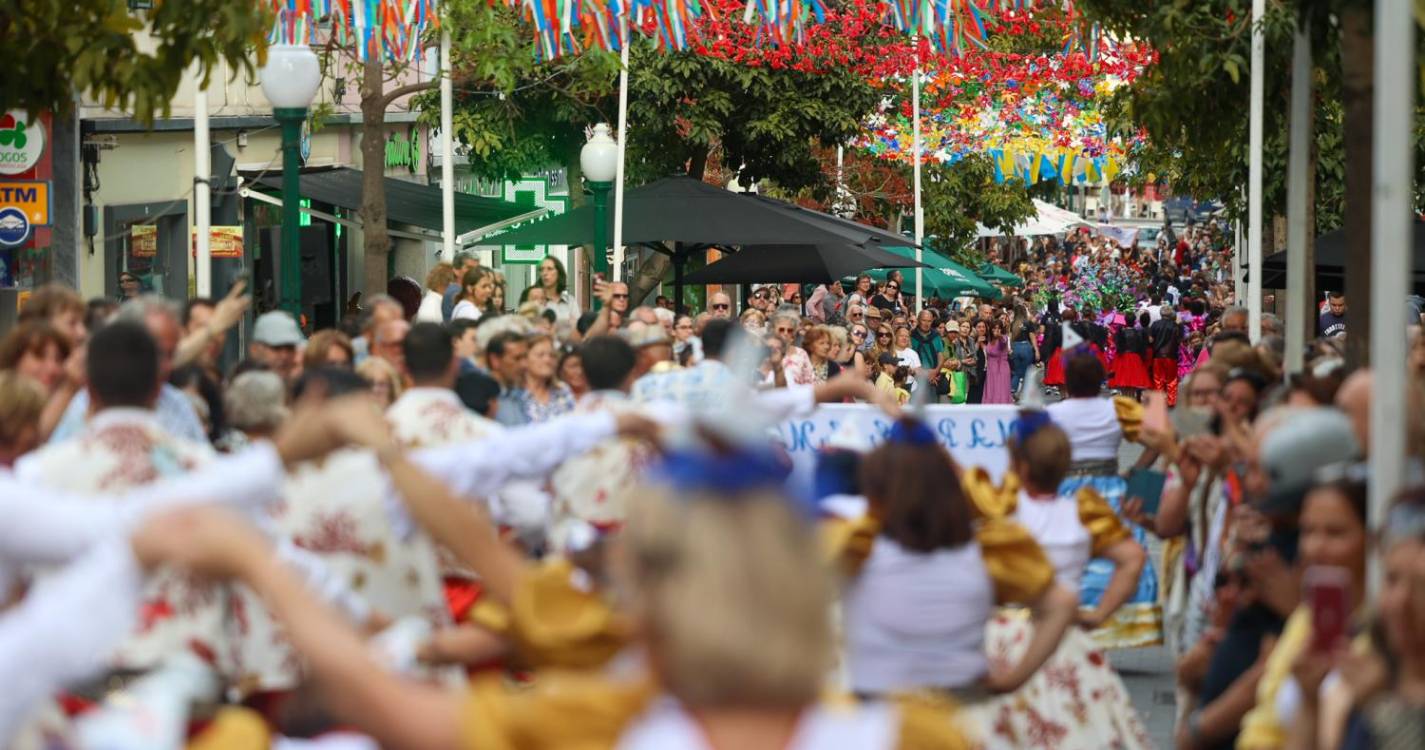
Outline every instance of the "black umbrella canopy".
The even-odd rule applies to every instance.
[[[1344,287],[1344,270],[1346,254],[1346,229],[1340,229],[1316,237],[1315,245],[1315,286],[1318,292],[1329,290],[1341,291]],[[1425,222],[1417,217],[1413,224],[1413,233],[1411,254],[1413,274],[1412,281],[1418,292],[1425,286]],[[1283,251],[1266,257],[1263,262],[1263,287],[1273,289],[1283,289],[1286,285],[1287,252]]]
[[[732,255],[688,275],[684,282],[694,284],[726,284],[770,282],[828,283],[872,268],[908,268],[923,264],[889,252],[873,245],[862,246],[842,243],[822,244],[772,245],[749,245]]]
[[[916,247],[914,240],[899,234],[860,223],[831,214],[812,210],[790,203],[761,196],[751,196],[756,200],[764,202],[802,219],[843,234],[852,242],[863,243],[868,240],[875,241],[886,247]]]
[[[713,245],[771,245],[864,242],[879,231],[782,202],[734,192],[687,177],[670,177],[626,191],[624,198],[624,244],[645,244],[668,242]],[[482,239],[483,244],[522,245],[553,244],[595,244],[593,207],[587,205],[556,217]],[[612,244],[612,205],[608,231],[603,244]],[[854,234],[842,223],[861,228]],[[906,240],[897,237],[896,244],[909,244]]]

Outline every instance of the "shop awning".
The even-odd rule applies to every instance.
[[[442,228],[441,190],[438,186],[424,185],[388,177],[383,179],[386,196],[389,223],[421,227],[439,233]],[[304,198],[356,211],[361,205],[363,171],[349,168],[337,168],[323,171],[306,172],[300,175],[301,194]],[[462,234],[478,228],[489,227],[529,214],[538,209],[501,200],[457,192],[454,197],[456,233]],[[255,179],[256,184],[281,192],[281,174],[269,172]]]

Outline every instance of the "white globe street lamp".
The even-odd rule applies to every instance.
[[[596,273],[607,275],[608,265],[606,238],[608,234],[608,196],[616,176],[618,163],[618,143],[612,138],[610,125],[600,122],[593,127],[593,131],[580,153],[580,166],[593,198],[595,230],[594,255],[594,268]]]
[[[279,267],[280,306],[301,321],[300,238],[300,184],[299,180],[301,128],[321,81],[320,65],[316,54],[307,45],[273,45],[268,48],[266,65],[260,71],[261,84],[265,96],[273,105],[275,118],[281,127],[283,164],[281,250]]]

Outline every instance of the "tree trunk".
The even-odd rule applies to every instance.
[[[640,263],[638,273],[629,281],[630,293],[630,305],[640,305],[668,272],[672,270],[671,257],[662,253],[653,253],[649,259]]]
[[[361,89],[362,135],[361,148],[363,163],[362,200],[359,213],[362,221],[364,244],[364,295],[367,299],[387,291],[389,253],[391,244],[387,223],[387,204],[384,190],[385,148],[385,110],[384,79],[381,56],[371,55],[364,64]]]
[[[1344,219],[1347,246],[1344,270],[1349,319],[1346,345],[1348,366],[1369,366],[1371,317],[1370,302],[1372,287],[1371,262],[1372,225],[1374,50],[1371,9],[1367,6],[1349,3],[1341,11],[1342,96],[1344,111],[1345,204]]]

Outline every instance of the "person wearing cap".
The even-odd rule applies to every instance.
[[[288,312],[275,310],[263,314],[257,318],[249,346],[249,358],[263,365],[287,382],[293,381],[300,373],[300,358],[299,347],[305,343],[305,338],[296,322]]]

